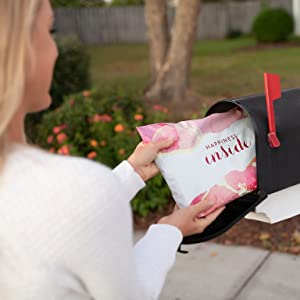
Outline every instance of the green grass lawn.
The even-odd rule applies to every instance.
[[[191,81],[192,89],[198,93],[203,102],[210,103],[225,98],[243,96],[256,93],[263,93],[264,89],[263,82],[263,71],[278,73],[281,77],[281,84],[283,89],[300,86],[300,46],[286,47],[279,47],[264,49],[248,48],[255,45],[255,41],[250,38],[239,38],[241,39],[212,41],[200,41],[196,43],[194,48],[191,75]],[[94,86],[109,85],[115,85],[115,84],[141,92],[149,79],[148,45],[144,44],[124,44],[122,45],[110,45],[89,47],[88,50],[92,57],[92,78]]]

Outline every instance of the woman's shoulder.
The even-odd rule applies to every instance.
[[[5,176],[4,184],[0,184],[0,192],[3,205],[1,210],[8,215],[17,216],[22,225],[29,232],[34,232],[33,237],[40,241],[44,241],[46,245],[48,240],[55,240],[59,243],[64,254],[69,255],[72,248],[69,242],[77,245],[86,241],[88,237],[99,238],[99,230],[107,231],[115,224],[113,220],[120,219],[121,213],[123,223],[128,227],[130,216],[130,210],[120,198],[118,192],[118,183],[110,168],[98,162],[86,158],[49,153],[48,151],[37,147],[30,147],[26,145],[10,153],[9,159],[14,165]],[[17,192],[22,190],[22,194]]]
[[[24,198],[29,198],[33,201],[41,202],[40,195],[43,194],[42,201],[46,204],[50,203],[53,209],[59,208],[60,213],[68,213],[73,209],[80,212],[81,216],[98,216],[100,212],[105,211],[106,216],[109,217],[121,203],[120,199],[118,181],[112,172],[112,169],[96,161],[82,157],[72,156],[50,153],[46,150],[35,146],[21,146],[17,151],[12,152],[9,159],[19,161],[14,167],[10,168],[5,187],[9,191],[17,189],[23,191]]]
[[[33,164],[37,167],[42,165],[59,169],[68,170],[66,167],[70,167],[70,170],[75,171],[79,168],[78,171],[82,171],[82,167],[87,171],[96,169],[98,172],[102,172],[106,173],[111,171],[111,169],[105,165],[87,158],[79,156],[66,155],[55,153],[51,153],[47,150],[37,145],[31,145],[16,144],[16,143],[9,147],[11,147],[9,151],[10,152],[8,158],[12,158],[11,160],[20,162],[23,158],[24,163]]]
[[[101,163],[87,158],[76,156],[70,156],[48,152],[47,150],[35,145],[26,145],[17,144],[13,145],[7,158],[7,173],[16,174],[17,170],[22,170],[23,179],[27,175],[31,178],[37,178],[38,182],[42,182],[59,185],[71,187],[77,184],[77,189],[81,187],[85,188],[88,186],[93,187],[94,185],[102,187],[113,184],[114,182],[114,177],[112,173],[112,169]]]

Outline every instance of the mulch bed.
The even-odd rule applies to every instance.
[[[273,251],[287,252],[293,254],[300,254],[300,216],[271,225],[266,223],[243,219],[224,234],[213,240],[215,242],[227,245],[242,245],[253,246]]]
[[[266,223],[243,219],[224,234],[210,241],[221,244],[228,245],[243,245],[252,246],[272,251],[276,251],[300,255],[300,216],[299,216],[271,225]],[[134,228],[137,230],[146,230],[150,225],[155,223],[163,216],[170,214],[172,211],[174,206],[174,202],[170,202],[164,211],[160,214],[152,213],[145,218],[134,216]]]
[[[254,52],[262,50],[277,49],[285,48],[298,47],[300,46],[300,41],[290,41],[288,42],[269,43],[262,43],[254,45],[241,47],[235,50],[236,51],[238,52],[243,51],[252,51]]]

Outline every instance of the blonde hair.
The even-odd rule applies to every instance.
[[[30,42],[33,25],[38,10],[41,4],[42,0],[0,0],[0,11],[1,15],[0,22],[0,160],[0,168],[2,168],[7,152],[8,144],[7,127],[21,104],[25,83],[25,67],[28,62],[32,62],[29,58],[31,53],[30,46]]]

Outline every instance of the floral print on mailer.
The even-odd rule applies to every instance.
[[[176,142],[170,147],[160,152],[155,161],[171,190],[173,196],[178,205],[182,207],[195,204],[204,199],[211,198],[215,205],[200,216],[205,216],[220,207],[256,189],[257,187],[255,145],[255,139],[251,121],[240,109],[236,108],[224,113],[216,113],[202,119],[184,121],[177,123],[161,123],[142,126],[137,129],[144,142],[153,142],[176,137]]]

